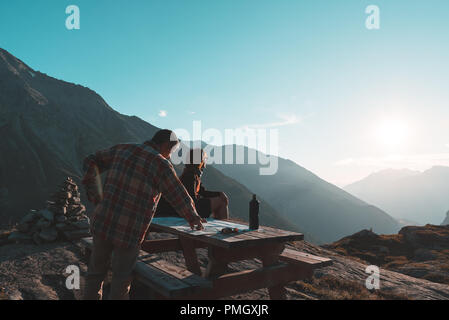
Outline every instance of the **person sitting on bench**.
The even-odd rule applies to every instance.
[[[181,181],[194,201],[198,214],[203,218],[208,218],[212,215],[216,219],[229,219],[228,203],[229,203],[227,195],[223,192],[207,191],[201,183],[201,177],[206,166],[207,153],[202,149],[191,149],[187,158],[186,161],[185,167],[180,177]],[[178,216],[176,212],[162,195],[155,216],[156,217]]]

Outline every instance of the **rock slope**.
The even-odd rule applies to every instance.
[[[402,228],[398,234],[394,235],[378,235],[368,230],[364,230],[353,235],[344,238],[325,247],[346,256],[354,257],[389,270],[400,272],[411,276],[449,285],[449,226],[441,226],[427,225],[422,227],[418,226],[410,226]]]
[[[367,263],[343,256],[330,250],[305,242],[294,243],[295,248],[309,253],[332,258],[334,262],[333,265],[316,271],[313,279],[306,281],[298,281],[287,286],[287,298],[293,300],[346,299],[429,299],[434,300],[449,299],[449,286],[411,277],[397,272],[381,269],[380,284],[380,290],[368,291],[365,287],[365,281],[368,275],[365,271]],[[39,245],[11,244],[0,246],[0,287],[5,295],[11,299],[54,299],[69,300],[81,298],[81,290],[67,290],[65,286],[65,271],[68,265],[76,265],[80,267],[81,275],[81,289],[83,288],[86,268],[80,248],[76,244],[64,242]],[[267,289],[262,289],[237,295],[229,298],[254,300],[269,299]],[[181,252],[163,253],[162,257],[177,265],[184,266],[184,261]],[[255,261],[246,261],[230,264],[230,268],[234,270],[242,270],[261,266]],[[198,250],[200,263],[205,269],[207,260],[205,249]],[[167,235],[161,234],[151,234],[151,238],[160,238]]]

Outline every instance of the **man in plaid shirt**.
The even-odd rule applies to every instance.
[[[162,193],[179,215],[185,218],[192,228],[203,229],[202,222],[206,222],[198,215],[193,201],[177,176],[172,165],[169,160],[171,153],[179,146],[179,141],[174,133],[169,130],[159,130],[150,141],[140,144],[123,144],[117,145],[89,156],[84,161],[84,167],[85,175],[83,179],[89,201],[96,205],[91,221],[91,231],[93,235],[93,249],[89,265],[84,298],[89,299],[101,299],[103,282],[108,270],[110,258],[113,252],[112,263],[111,299],[128,299],[133,269],[137,260],[141,244],[144,239]],[[103,191],[100,175],[106,171],[106,177]]]

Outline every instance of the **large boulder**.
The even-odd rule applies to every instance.
[[[39,211],[39,215],[46,220],[50,222],[53,222],[54,220],[54,213],[47,209],[44,209]]]
[[[403,235],[405,241],[413,248],[423,248],[436,249],[440,248],[447,249],[449,248],[449,226],[427,225],[423,227],[417,226],[409,226],[402,228],[399,232],[399,234]]]
[[[17,225],[17,230],[23,233],[26,233],[30,231],[31,227],[31,223],[21,223]]]
[[[363,229],[365,230],[363,230],[352,235],[351,237],[355,239],[366,239],[375,240],[379,238],[379,235],[378,235],[371,230]]]
[[[421,248],[420,249],[416,249],[414,252],[414,260],[419,261],[429,261],[434,260],[438,257],[430,250]]]
[[[8,241],[13,242],[17,242],[30,240],[32,239],[30,235],[24,233],[18,232],[13,232],[9,235],[8,240]]]
[[[31,211],[31,212],[25,215],[19,222],[19,224],[24,224],[31,223],[39,219],[39,216],[36,211]]]
[[[35,227],[38,229],[44,229],[50,227],[52,224],[52,222],[47,220],[48,219],[42,218],[35,224]]]
[[[46,241],[51,242],[56,240],[58,236],[58,232],[56,228],[54,227],[50,227],[45,229],[44,229],[39,233],[39,237]]]
[[[89,229],[90,224],[89,223],[89,219],[87,218],[74,222],[70,222],[72,223],[70,224],[78,229]]]

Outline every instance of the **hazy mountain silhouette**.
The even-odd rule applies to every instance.
[[[118,143],[142,142],[152,137],[157,128],[136,117],[123,115],[112,109],[97,93],[85,87],[55,79],[32,69],[6,51],[0,48],[0,137],[0,219],[0,223],[4,224],[14,222],[32,208],[43,208],[49,196],[65,177],[72,176],[79,183],[79,178],[82,174],[82,162],[85,156],[97,150],[106,148]],[[253,193],[241,184],[225,176],[212,167],[207,169],[204,181],[209,189],[225,190],[230,196],[230,207],[231,215],[246,220],[248,216],[248,204]],[[292,229],[291,224],[261,198],[261,222],[267,224]]]
[[[292,161],[277,157],[279,169],[276,174],[263,176],[259,174],[260,164],[220,164],[214,166],[228,176],[244,184],[259,195],[296,226],[300,227],[326,242],[334,241],[346,235],[354,233],[362,229],[372,228],[375,232],[388,234],[395,233],[401,228],[398,222],[386,213],[379,209],[362,201],[339,188],[323,180],[311,172],[303,168]],[[225,156],[225,148],[223,148],[223,161]],[[245,155],[251,149],[245,148]]]
[[[230,210],[232,215],[248,221],[249,209],[249,202],[248,197],[252,195],[252,192],[247,189],[243,184],[227,176],[212,166],[206,166],[202,180],[208,190],[217,190],[224,191],[228,196],[230,200]],[[275,226],[288,230],[296,231],[304,233],[306,241],[315,243],[322,243],[321,238],[317,235],[313,235],[305,228],[292,223],[275,209],[265,200],[259,196],[260,204],[260,225]]]
[[[446,218],[444,220],[441,224],[442,225],[449,225],[449,210],[446,214]]]
[[[449,207],[449,167],[437,166],[423,172],[419,172],[407,170],[394,170],[390,169],[375,173],[362,180],[347,186],[345,190],[369,203],[378,206],[393,216],[397,218],[415,221],[422,225],[427,224],[440,224],[445,214]]]

